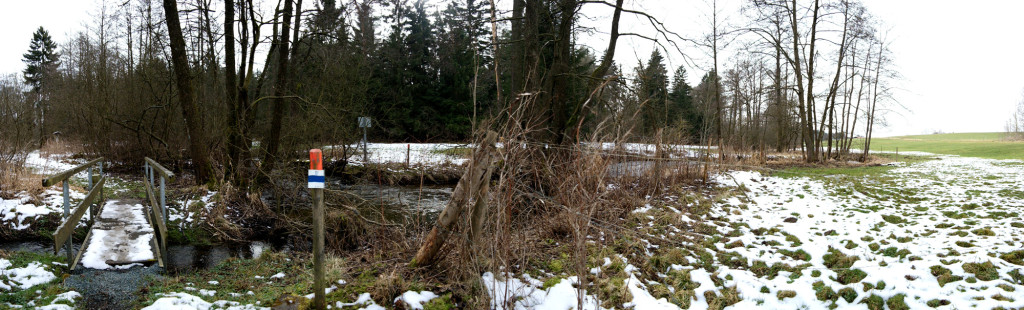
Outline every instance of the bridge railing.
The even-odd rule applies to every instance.
[[[161,254],[166,252],[166,243],[168,215],[166,201],[166,183],[174,180],[174,174],[154,160],[146,156],[143,168],[145,177],[144,182],[146,186],[147,195],[150,205],[150,219],[156,234],[156,244]],[[159,187],[155,186],[158,179]],[[162,260],[158,256],[158,262]],[[159,197],[157,194],[158,189]]]
[[[63,189],[63,221],[53,233],[54,241],[54,253],[58,254],[61,247],[65,248],[70,270],[74,270],[86,246],[89,236],[87,235],[77,256],[72,261],[73,234],[84,214],[89,211],[90,227],[101,210],[103,204],[99,204],[100,208],[93,208],[93,203],[97,198],[103,202],[103,185],[106,179],[103,173],[103,158],[101,157],[78,166],[53,175],[42,180],[42,187],[49,187],[58,183],[62,183]],[[70,203],[70,195],[69,182],[70,178],[83,170],[88,170],[87,187],[88,193],[84,199],[72,210]],[[94,175],[94,166],[98,168],[98,174]]]

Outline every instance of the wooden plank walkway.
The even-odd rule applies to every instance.
[[[141,200],[109,200],[103,206],[100,214],[96,219],[85,241],[87,245],[81,256],[80,265],[86,268],[97,269],[119,269],[128,268],[137,264],[149,264],[157,262],[158,254],[154,245],[155,234],[144,205]]]

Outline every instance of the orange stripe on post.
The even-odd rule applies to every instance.
[[[309,153],[310,155],[310,170],[323,170],[322,159],[322,151],[319,149],[311,149]]]

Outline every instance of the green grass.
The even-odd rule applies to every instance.
[[[47,283],[39,284],[23,290],[15,287],[10,291],[5,291],[0,294],[0,305],[5,305],[10,304],[24,307],[32,305],[38,306],[49,305],[55,299],[57,295],[66,291],[64,287],[60,285],[64,267],[55,265],[53,263],[65,263],[64,259],[58,256],[28,252],[10,252],[0,251],[0,258],[7,259],[13,265],[9,268],[20,268],[25,267],[32,263],[38,262],[45,270],[56,273],[57,278]],[[10,286],[15,286],[13,280],[9,279],[7,275],[0,275],[0,282],[5,283]],[[66,304],[70,303],[66,301],[60,301],[56,303]]]
[[[1004,140],[1005,133],[958,133],[954,134],[921,135],[881,138],[872,138],[871,149],[875,151],[902,151],[918,151],[934,153],[996,159],[1024,159],[1024,142]],[[863,140],[859,139],[854,141],[854,147],[863,146]]]

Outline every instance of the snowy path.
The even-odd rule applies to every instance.
[[[142,205],[128,201],[112,200],[107,202],[92,228],[89,244],[81,260],[82,267],[96,269],[108,269],[113,268],[112,263],[151,261],[155,258],[151,242],[154,237],[154,231],[148,221]],[[116,266],[120,269],[129,267],[135,264]]]

